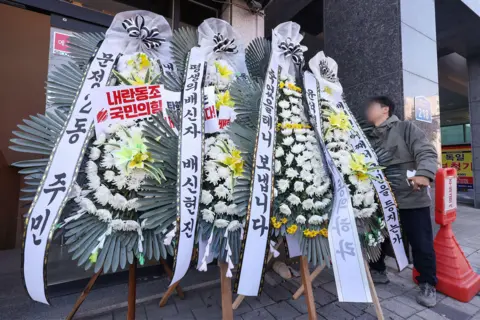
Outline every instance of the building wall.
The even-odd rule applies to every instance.
[[[470,116],[471,132],[472,160],[474,180],[475,202],[475,207],[480,209],[480,56],[467,58],[467,62],[469,74],[469,102]]]

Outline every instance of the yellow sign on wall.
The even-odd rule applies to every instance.
[[[472,159],[471,146],[467,145],[462,145],[460,146],[442,146],[442,165],[444,168],[449,167],[456,168],[458,177],[457,184],[458,188],[473,189],[473,182]]]

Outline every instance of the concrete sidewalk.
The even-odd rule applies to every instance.
[[[190,270],[183,285],[186,290],[185,299],[181,300],[174,295],[164,308],[159,308],[158,303],[169,282],[164,278],[146,281],[139,281],[137,288],[137,319],[198,319],[221,319],[221,302],[218,269],[213,265],[206,274]],[[419,306],[415,301],[416,289],[411,277],[412,269],[406,269],[400,273],[390,268],[389,273],[391,283],[387,285],[378,285],[377,290],[383,309],[385,319],[411,319],[415,320],[446,319],[458,320],[469,319],[480,319],[480,296],[475,297],[470,303],[462,303],[438,293],[438,302],[436,307],[429,309]],[[309,319],[303,298],[295,301],[290,298],[300,284],[299,276],[287,282],[272,272],[267,272],[264,290],[260,297],[247,297],[235,312],[235,319]],[[0,319],[64,319],[73,305],[78,293],[52,299],[52,308],[31,302],[23,291],[18,272],[14,275],[0,272]],[[336,296],[336,289],[332,273],[325,269],[313,283],[318,319],[376,319],[374,308],[369,304],[339,303]],[[76,319],[88,319],[111,320],[126,319],[127,285],[123,284],[93,290],[78,313]],[[457,221],[452,225],[457,238],[473,267],[480,269],[480,211],[469,207],[459,206]]]

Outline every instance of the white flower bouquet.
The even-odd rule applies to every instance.
[[[280,77],[277,112],[278,118],[275,155],[275,190],[274,211],[271,218],[271,225],[275,236],[295,235],[299,241],[303,256],[307,256],[312,263],[319,264],[325,261],[329,264],[328,241],[328,222],[332,199],[332,191],[330,179],[323,165],[322,155],[319,149],[319,145],[314,131],[309,124],[302,105],[302,90],[295,82],[293,78]]]

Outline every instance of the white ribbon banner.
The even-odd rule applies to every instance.
[[[46,285],[45,273],[47,249],[54,232],[54,226],[59,218],[63,208],[68,199],[68,195],[71,187],[76,178],[81,160],[85,150],[94,116],[92,111],[91,90],[106,85],[117,55],[122,51],[122,46],[109,44],[108,40],[105,40],[96,53],[84,77],[83,82],[72,108],[68,119],[50,159],[46,172],[42,179],[42,183],[29,210],[24,241],[23,270],[26,289],[31,298],[36,301],[49,304],[45,291]]]
[[[205,60],[204,52],[198,47],[191,48],[186,74],[186,80],[183,92],[181,109],[182,121],[181,129],[179,137],[179,160],[178,197],[179,201],[177,210],[180,218],[180,223],[178,227],[179,236],[174,271],[174,275],[172,279],[171,285],[181,280],[186,273],[190,265],[194,243],[199,205],[202,177],[203,143],[203,126],[204,100],[202,84],[204,74]]]
[[[217,116],[217,111],[215,105],[215,86],[204,87],[204,118],[205,134],[215,133],[219,131],[219,120]]]
[[[278,75],[279,65],[275,54],[273,54],[270,61],[262,94],[259,121],[259,128],[257,138],[257,145],[255,151],[255,166],[253,170],[253,183],[251,195],[247,212],[248,219],[247,226],[247,234],[243,250],[243,259],[241,263],[240,275],[238,283],[237,293],[246,296],[257,296],[259,292],[262,276],[265,258],[268,246],[268,240],[271,208],[273,196],[274,172],[273,168],[274,158],[275,132],[276,122],[276,98],[278,83]]]
[[[405,252],[404,245],[401,234],[400,224],[396,202],[394,196],[386,178],[382,170],[375,170],[373,175],[377,177],[379,181],[372,180],[381,204],[382,209],[397,263],[400,271],[407,267],[409,262]],[[325,89],[320,86],[321,98],[334,103],[339,107],[342,108],[349,117],[352,125],[352,134],[349,143],[358,153],[364,154],[367,162],[372,162],[374,166],[378,166],[378,161],[375,153],[368,140],[359,126],[350,110],[346,104],[341,98],[333,100],[330,100],[332,96],[326,93]]]
[[[348,187],[345,184],[342,176],[337,168],[324,144],[322,137],[321,118],[318,99],[318,87],[317,82],[313,74],[305,71],[304,80],[309,112],[315,129],[319,138],[320,147],[324,153],[326,162],[331,174],[334,187],[334,196],[332,212],[328,229],[328,238],[339,301],[342,302],[362,302],[367,303],[372,301],[367,278],[364,261],[352,206]]]

